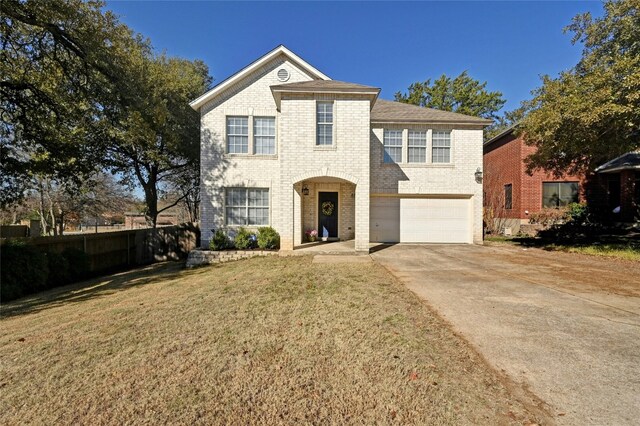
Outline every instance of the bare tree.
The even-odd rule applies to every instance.
[[[485,228],[488,233],[495,235],[502,233],[505,226],[511,218],[508,217],[508,211],[505,205],[505,194],[504,187],[506,180],[503,172],[499,169],[485,170],[483,182],[484,186],[484,200],[483,219],[485,223]]]

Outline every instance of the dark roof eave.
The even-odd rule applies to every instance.
[[[332,94],[351,93],[365,94],[369,95],[373,95],[377,97],[381,89],[374,90],[368,89],[328,89],[321,88],[297,89],[290,89],[275,87],[271,87],[271,91],[274,93],[328,93]]]
[[[515,123],[510,127],[505,130],[484,143],[483,146],[485,147],[510,134],[512,134],[520,123]]]
[[[595,171],[598,173],[613,173],[628,170],[640,170],[640,165],[622,165],[624,166],[620,166],[608,168],[601,168],[603,169],[597,168]]]
[[[488,120],[479,121],[449,120],[437,120],[431,119],[427,120],[417,119],[396,119],[398,120],[390,119],[371,119],[371,124],[447,124],[472,125],[486,127],[492,124],[492,121]]]

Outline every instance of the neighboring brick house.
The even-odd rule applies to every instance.
[[[621,222],[636,222],[640,221],[640,148],[639,150],[628,152],[596,168],[600,190],[594,196],[600,204],[606,206],[609,216]]]
[[[526,171],[525,158],[535,152],[535,147],[526,145],[513,126],[484,143],[483,149],[484,177],[484,209],[492,212],[501,231],[517,233],[523,224],[528,224],[530,215],[544,208],[560,207],[571,202],[587,202],[592,212],[602,219],[617,222],[632,222],[640,220],[640,151],[632,151],[614,159],[598,167],[589,176],[568,174],[558,177],[545,171],[537,170],[530,175]]]
[[[334,81],[283,46],[279,46],[193,101],[190,105],[201,114],[201,225],[203,246],[207,245],[214,229],[272,225],[281,235],[281,249],[290,250],[303,243],[305,230],[316,229],[330,239],[355,240],[356,251],[369,251],[370,242],[437,242],[482,243],[482,189],[481,180],[483,128],[491,122],[484,119],[378,99],[380,88],[357,84]]]
[[[535,152],[535,147],[526,145],[513,126],[484,143],[483,147],[484,179],[484,208],[490,210],[499,223],[500,232],[513,233],[519,232],[521,225],[528,224],[530,215],[539,211],[544,208],[551,208],[560,207],[572,202],[577,202],[584,199],[584,189],[585,181],[584,176],[566,175],[557,177],[550,173],[540,170],[535,170],[530,176],[526,171],[525,158]]]

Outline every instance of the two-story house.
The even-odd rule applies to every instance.
[[[483,128],[491,122],[485,119],[378,99],[380,88],[333,80],[283,46],[279,46],[190,103],[201,115],[201,216],[202,242],[206,247],[214,229],[225,228],[272,226],[281,234],[281,249],[290,250],[303,243],[305,230],[317,229],[320,235],[331,239],[354,240],[356,251],[368,251],[371,242],[452,243],[482,243],[482,188],[481,177]]]

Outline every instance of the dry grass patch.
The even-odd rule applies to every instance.
[[[354,264],[316,265],[307,257],[261,258],[187,271],[176,264],[157,266],[109,277],[4,306],[0,340],[0,424],[66,424],[175,423],[293,424],[318,423],[478,424],[523,423],[532,417],[508,392],[490,369],[425,306],[377,264]]]

